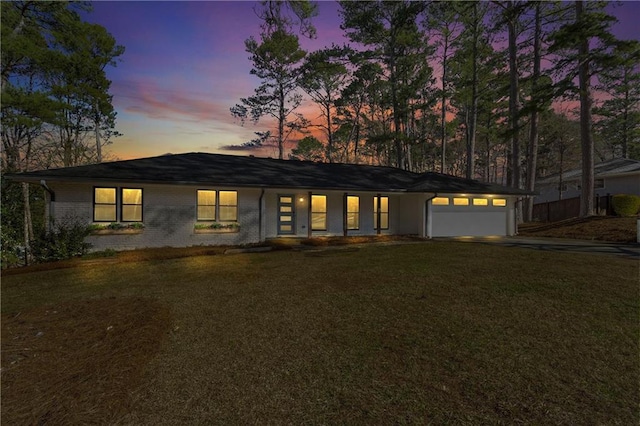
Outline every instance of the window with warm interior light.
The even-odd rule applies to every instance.
[[[238,219],[238,214],[237,191],[197,190],[197,221],[204,221],[236,222]]]
[[[506,199],[497,198],[492,200],[492,205],[495,206],[503,207],[506,206]]]
[[[384,230],[389,229],[389,205],[387,196],[376,196],[373,198],[374,206],[374,228]],[[378,212],[378,206],[380,206],[380,210]],[[377,219],[380,218],[380,221]]]
[[[312,231],[323,231],[327,230],[327,201],[325,195],[312,195],[311,200],[311,227]]]
[[[219,220],[224,222],[229,221],[238,221],[237,191],[219,191],[219,210],[218,214]]]
[[[197,221],[216,221],[216,199],[217,199],[215,190],[197,190]]]
[[[449,198],[447,197],[436,197],[432,199],[432,205],[449,205]]]
[[[469,200],[470,199],[466,198],[457,197],[453,199],[453,204],[456,206],[468,206],[469,204]]]
[[[347,196],[347,230],[359,230],[359,196]]]
[[[488,206],[488,199],[482,198],[473,198],[473,205],[476,206]]]
[[[96,187],[94,190],[94,213],[93,221],[98,222],[114,222],[117,220],[116,211],[116,188],[100,188]]]
[[[121,222],[138,222],[142,221],[142,189],[122,188]]]

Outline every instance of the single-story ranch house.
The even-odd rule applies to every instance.
[[[518,198],[529,195],[526,191],[435,173],[416,173],[388,167],[286,160],[201,153],[188,153],[6,175],[10,179],[41,184],[47,190],[48,214],[54,222],[74,218],[92,225],[93,233],[88,239],[94,250],[173,246],[217,245],[254,243],[277,237],[348,236],[386,234],[411,234],[423,237],[458,236],[507,236],[516,233],[515,206]]]

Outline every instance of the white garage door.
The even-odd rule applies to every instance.
[[[431,237],[469,236],[507,236],[507,227],[508,207],[505,199],[500,199],[493,206],[494,200],[482,198],[483,202],[477,198],[468,198],[460,197],[454,198],[440,197],[435,201],[440,203],[431,206]]]

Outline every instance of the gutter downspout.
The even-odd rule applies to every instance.
[[[263,200],[265,192],[265,188],[262,188],[261,193],[259,199],[259,224],[258,222],[259,228],[259,242],[263,242],[262,228],[263,228],[262,224],[263,220]]]
[[[40,182],[41,187],[49,194],[49,201],[48,212],[44,213],[46,214],[45,220],[46,226],[46,230],[49,231],[51,230],[51,226],[53,222],[54,212],[55,192],[48,187],[45,180],[43,178]]]

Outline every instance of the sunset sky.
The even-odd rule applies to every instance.
[[[241,1],[177,1],[173,2],[151,1],[93,2],[94,10],[85,19],[103,25],[126,50],[117,67],[108,69],[108,76],[112,81],[113,102],[118,113],[117,130],[125,135],[115,139],[108,151],[119,159],[146,157],[170,153],[196,152],[233,153],[222,150],[224,146],[241,144],[255,137],[254,132],[266,129],[265,123],[254,124],[249,122],[242,126],[230,115],[229,108],[239,102],[240,98],[250,96],[259,81],[249,74],[252,65],[244,46],[244,40],[252,35],[258,38],[260,21],[253,10],[258,3]],[[313,20],[318,36],[315,40],[301,39],[302,48],[309,51],[345,41],[340,25],[339,6],[336,2],[319,2],[319,16]],[[615,35],[626,39],[639,39],[640,2],[624,2],[613,10],[620,22],[614,27]],[[308,103],[302,111],[308,118],[313,119],[318,114],[312,105]],[[275,151],[264,155],[278,155]]]

